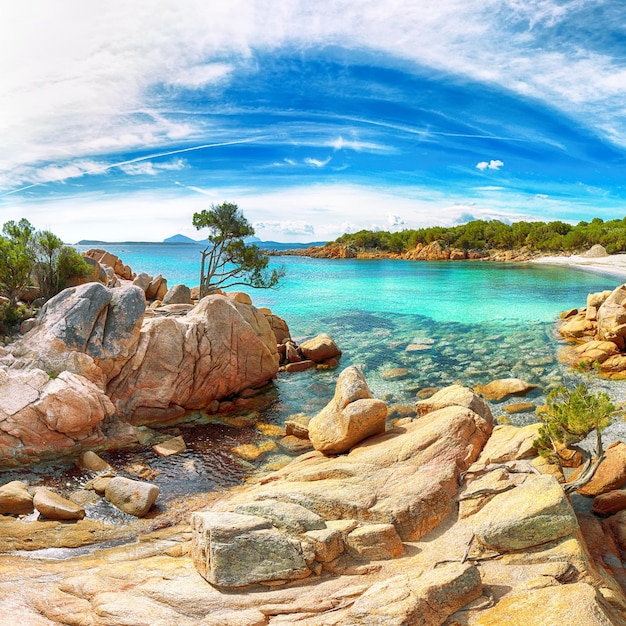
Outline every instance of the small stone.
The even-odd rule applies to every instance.
[[[18,515],[29,514],[33,512],[33,497],[30,493],[26,484],[20,481],[12,481],[0,487],[0,514]]]
[[[159,443],[152,446],[152,450],[158,455],[162,457],[167,457],[184,452],[187,448],[186,444],[182,436],[178,436]]]
[[[273,441],[268,441],[260,445],[248,444],[244,444],[231,448],[232,452],[238,456],[248,461],[255,461],[267,453],[276,450],[277,444]]]
[[[422,400],[430,398],[438,392],[440,388],[434,387],[425,387],[427,388],[422,388],[417,391],[416,396]]]
[[[54,493],[46,488],[40,487],[37,490],[33,498],[33,504],[39,513],[48,519],[57,520],[82,520],[85,516],[85,511],[83,507]]]
[[[159,494],[159,489],[156,485],[117,476],[111,479],[106,488],[105,493],[106,499],[119,509],[126,513],[139,517],[146,515],[156,500]]]
[[[307,440],[309,439],[309,435],[308,426],[288,419],[285,423],[285,435],[288,436],[292,435],[300,439]]]
[[[505,406],[504,409],[507,413],[512,414],[520,413],[525,412],[534,411],[537,406],[533,403],[527,402],[529,403],[516,403]]]

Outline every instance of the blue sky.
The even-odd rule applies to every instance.
[[[432,225],[450,225],[474,219],[581,221],[597,216],[607,219],[626,216],[626,4],[619,0],[345,0],[309,2],[305,0],[142,0],[87,3],[80,0],[23,0],[0,7],[0,221],[26,217],[38,228],[49,228],[69,242],[85,239],[158,241],[176,233],[200,237],[190,224],[193,213],[221,201],[237,202],[264,241],[325,241],[361,228],[394,230]]]

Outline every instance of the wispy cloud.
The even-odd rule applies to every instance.
[[[317,159],[309,157],[304,160],[305,164],[318,168],[322,168],[329,164],[331,160],[331,157],[327,157],[326,159],[322,160]]]
[[[490,160],[489,162],[485,161],[480,161],[482,162],[477,163],[475,167],[481,171],[483,171],[487,169],[492,170],[496,170],[496,171],[500,169],[504,166],[504,162],[500,160]]]

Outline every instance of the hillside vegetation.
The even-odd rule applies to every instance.
[[[527,250],[531,252],[576,252],[586,250],[596,243],[604,246],[609,254],[626,251],[626,216],[625,218],[606,221],[596,217],[589,222],[581,221],[576,226],[561,221],[543,222],[528,222],[524,221],[508,224],[496,220],[490,221],[478,220],[452,227],[431,227],[414,230],[409,229],[396,232],[363,230],[355,233],[343,235],[329,245],[349,246],[361,251],[377,251],[401,254],[415,249],[420,244],[427,245],[437,240],[450,247],[466,250],[486,251],[495,250]]]

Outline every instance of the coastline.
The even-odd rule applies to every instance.
[[[604,257],[586,257],[582,255],[558,256],[544,256],[533,259],[528,262],[532,263],[543,264],[564,265],[578,269],[594,272],[608,274],[619,277],[626,278],[626,254],[617,254]]]

